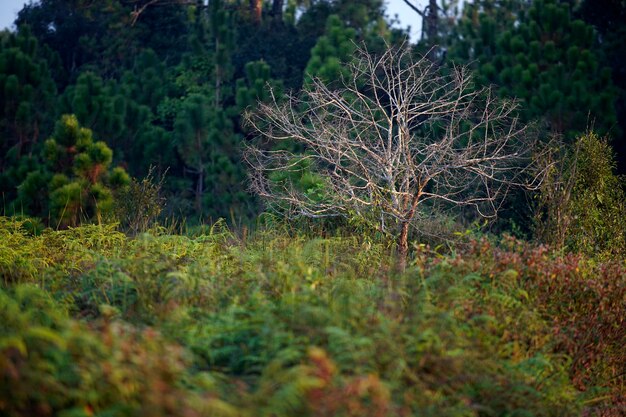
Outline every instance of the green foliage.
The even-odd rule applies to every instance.
[[[573,145],[555,150],[554,161],[548,161],[550,165],[547,178],[539,193],[536,218],[536,235],[542,241],[558,248],[564,247],[573,252],[596,256],[602,258],[620,257],[626,253],[626,200],[623,178],[615,176],[615,163],[611,147],[606,140],[599,138],[594,132],[588,132],[580,137]]]
[[[286,11],[268,20],[266,6],[260,23],[249,20],[249,2],[213,1],[42,0],[24,5],[15,32],[0,33],[0,190],[3,212],[20,216],[0,219],[0,414],[10,416],[365,416],[508,416],[619,415],[623,407],[624,368],[625,224],[623,182],[615,176],[610,145],[593,134],[579,136],[591,125],[601,134],[617,134],[613,84],[623,87],[623,5],[551,0],[484,0],[465,3],[459,24],[441,14],[436,34],[452,59],[476,66],[478,83],[497,83],[502,95],[515,95],[524,101],[523,119],[547,118],[548,130],[561,132],[576,145],[558,154],[549,220],[567,219],[558,235],[566,249],[582,254],[564,256],[508,238],[498,245],[458,232],[464,239],[443,254],[438,242],[421,235],[404,274],[394,272],[393,246],[372,220],[355,214],[348,225],[323,221],[283,225],[266,216],[252,237],[245,227],[233,234],[220,222],[188,229],[189,236],[167,234],[156,222],[163,215],[241,219],[258,213],[257,202],[247,194],[239,149],[248,132],[240,125],[241,111],[268,99],[268,83],[279,98],[283,88],[298,90],[315,76],[329,82],[343,75],[339,63],[350,61],[356,40],[379,52],[405,35],[384,22],[382,0],[286,0]],[[273,182],[291,181],[313,201],[327,198],[325,181],[301,162],[290,172],[275,174]],[[449,218],[422,224],[420,230],[454,238]],[[568,9],[573,3],[583,3],[579,12]],[[444,10],[457,2],[439,2]]]
[[[208,135],[210,119],[209,108],[209,104],[205,98],[199,94],[188,96],[188,99],[183,103],[175,124],[178,137],[178,150],[187,166],[200,176],[204,173],[204,161],[208,158],[209,148]],[[197,198],[197,204],[200,204],[203,190],[204,192],[204,184],[200,182]],[[195,208],[200,210],[201,206]],[[202,177],[197,181],[202,181]]]
[[[570,203],[573,219],[567,240],[568,246],[572,251],[609,257],[622,256],[626,253],[626,195],[624,189],[624,179],[615,175],[615,163],[612,149],[606,140],[599,138],[595,133],[587,133],[579,138],[576,144],[576,164],[575,179]]]
[[[46,210],[55,225],[64,227],[77,225],[81,220],[100,219],[112,211],[113,197],[112,190],[126,186],[131,179],[121,167],[110,169],[114,153],[103,141],[94,142],[91,130],[81,127],[75,115],[64,115],[57,124],[53,136],[44,143],[45,168],[30,172],[19,188],[19,206],[36,215],[46,215]]]
[[[0,359],[11,364],[1,380],[10,395],[1,402],[4,414],[15,415],[44,407],[43,415],[79,409],[99,415],[121,409],[125,415],[165,415],[182,412],[233,415],[378,416],[400,414],[471,416],[477,407],[493,415],[578,415],[586,401],[603,408],[618,399],[624,337],[618,325],[625,287],[623,266],[616,262],[597,265],[580,257],[554,257],[545,251],[510,239],[495,247],[486,241],[473,242],[455,256],[434,258],[426,249],[418,252],[403,275],[394,275],[392,254],[383,244],[361,237],[311,239],[261,231],[244,243],[219,226],[193,238],[155,233],[129,239],[105,226],[92,226],[28,236],[18,222],[2,219],[2,261],[5,283],[1,294],[4,317]],[[14,256],[28,251],[30,258]]]
[[[5,285],[25,280],[36,281],[39,267],[46,265],[47,260],[43,257],[36,257],[32,255],[36,253],[41,254],[43,249],[42,242],[38,240],[29,238],[27,231],[27,222],[3,217],[0,220],[0,254],[0,274]]]
[[[243,202],[245,196],[242,192],[240,183],[244,176],[241,166],[236,166],[233,158],[238,155],[237,142],[238,137],[234,135],[232,121],[223,109],[214,107],[201,94],[192,94],[187,97],[183,103],[175,123],[178,142],[178,150],[181,157],[188,169],[195,177],[195,184],[193,190],[196,214],[207,215],[225,216],[231,210]]]
[[[181,175],[186,181],[181,197],[193,199],[193,211],[187,213],[198,219],[227,217],[231,219],[251,216],[256,202],[246,191],[245,176],[240,152],[243,130],[239,125],[240,113],[247,107],[268,96],[267,83],[278,86],[270,77],[270,69],[265,62],[249,62],[245,65],[246,77],[235,81],[233,64],[235,31],[233,27],[235,16],[219,2],[211,2],[205,11],[198,11],[194,18],[195,33],[190,42],[191,50],[177,69],[175,80],[182,95],[173,101],[174,129],[178,154],[185,167]]]
[[[161,102],[169,93],[168,88],[171,88],[166,81],[167,73],[166,65],[161,61],[156,53],[150,49],[146,49],[138,56],[133,65],[132,70],[127,71],[122,78],[125,90],[124,95],[133,99],[136,103],[149,107],[152,111],[156,110]]]
[[[126,102],[123,97],[115,94],[113,84],[104,82],[101,77],[91,72],[84,72],[78,78],[76,84],[69,87],[65,90],[62,101],[62,112],[66,114],[75,114],[80,123],[103,137],[107,138],[113,147],[116,141],[126,128],[125,122]]]
[[[50,202],[33,198],[43,192],[53,173],[41,171],[41,144],[35,137],[51,137],[54,121],[62,114],[75,114],[79,122],[104,141],[114,153],[115,161],[137,178],[145,177],[153,166],[158,176],[168,172],[163,188],[168,200],[168,215],[194,219],[226,217],[238,221],[250,220],[260,211],[258,201],[246,191],[246,176],[241,164],[240,145],[248,132],[240,124],[242,111],[269,97],[265,84],[273,85],[276,96],[282,95],[282,85],[293,90],[301,87],[310,52],[323,32],[329,16],[334,15],[332,28],[327,33],[327,47],[319,44],[320,71],[331,77],[336,75],[335,54],[343,61],[352,49],[351,40],[358,38],[382,45],[381,36],[389,39],[391,31],[383,18],[382,0],[295,2],[274,1],[262,14],[271,13],[273,19],[250,20],[249,4],[244,2],[214,1],[204,3],[159,1],[138,3],[118,0],[107,0],[93,4],[89,1],[44,0],[24,6],[16,22],[19,32],[16,36],[6,33],[7,45],[18,43],[28,61],[20,62],[28,79],[19,79],[17,95],[12,77],[7,89],[13,95],[29,97],[28,105],[22,106],[20,132],[19,146],[15,146],[16,137],[8,136],[9,142],[0,145],[0,191],[3,197],[3,213],[34,213],[49,221]],[[182,135],[180,126],[188,113],[187,103],[193,95],[201,95],[206,103],[208,115],[202,169],[189,151],[188,136]],[[77,186],[68,186],[58,197],[65,200],[78,197]],[[15,107],[0,122],[15,131]],[[54,81],[58,84],[59,98],[54,101]],[[290,14],[298,14],[298,19],[283,18]],[[42,69],[40,74],[31,73],[34,68]],[[282,4],[289,10],[283,14],[280,9]]]
[[[598,1],[584,0],[579,5],[578,16],[597,30],[600,41],[598,46],[604,57],[604,62],[611,67],[611,73],[614,85],[618,88],[618,98],[616,103],[617,117],[621,135],[614,135],[611,144],[617,153],[619,173],[626,173],[626,43],[622,41],[626,36],[626,27],[623,23],[626,19],[626,2],[618,0],[603,0],[598,5]]]
[[[114,193],[115,197],[114,212],[115,218],[120,222],[120,226],[127,234],[134,235],[145,232],[155,225],[163,209],[164,202],[164,198],[162,194],[162,189],[164,178],[156,179],[154,175],[154,170],[151,169],[146,177],[140,181],[132,178],[126,187],[121,181],[114,181],[119,184],[118,190]],[[112,173],[110,181],[113,183],[114,178],[119,177],[125,179],[126,173],[120,168],[115,168]]]
[[[148,175],[153,168],[160,176],[180,162],[177,158],[172,127],[175,110],[167,105],[172,102],[170,97],[178,94],[177,88],[171,82],[171,77],[166,66],[153,50],[149,49],[144,51],[138,56],[131,69],[124,74],[117,88],[119,96],[125,99],[123,129],[114,134],[118,138],[116,150],[123,149],[123,158],[116,152],[117,159],[124,159],[129,165],[127,170],[135,176],[142,177]]]
[[[539,313],[544,317],[549,317],[553,327],[553,343],[571,356],[571,362],[569,370],[570,378],[577,388],[587,392],[590,397],[586,402],[589,406],[588,411],[594,415],[620,416],[624,406],[623,390],[624,382],[623,364],[626,358],[623,347],[626,340],[621,328],[623,320],[624,298],[626,294],[626,272],[623,259],[613,259],[600,263],[595,259],[579,255],[553,256],[545,246],[534,247],[524,242],[509,238],[503,240],[503,245],[497,247],[484,240],[474,244],[459,254],[455,263],[484,274],[488,272],[495,277],[512,269],[519,272],[523,279],[523,288],[527,293],[530,301],[536,305]]]
[[[468,63],[474,62],[480,67],[476,74],[480,83],[485,84],[496,82],[497,76],[494,62],[498,52],[497,45],[498,38],[513,26],[520,13],[529,5],[529,0],[477,0],[464,6],[462,15],[458,21],[453,27],[453,34],[449,39],[449,54],[453,60]]]
[[[3,154],[15,146],[18,156],[32,151],[39,140],[40,133],[46,129],[50,122],[50,117],[53,113],[56,90],[56,85],[52,79],[49,66],[53,63],[48,62],[50,52],[40,46],[27,26],[17,33],[11,33],[3,32],[0,36],[0,102],[3,103],[0,109],[0,130],[3,142],[0,146],[0,152]]]
[[[0,93],[4,106],[0,113],[0,187],[4,213],[48,213],[48,203],[30,198],[43,190],[46,180],[39,172],[42,139],[51,136],[54,122],[62,114],[71,113],[114,151],[115,160],[134,176],[144,178],[153,165],[158,175],[169,172],[163,187],[171,215],[199,218],[216,217],[251,219],[261,209],[254,197],[245,192],[245,174],[241,168],[240,145],[248,133],[240,123],[242,110],[267,98],[266,83],[276,87],[275,95],[282,96],[282,88],[298,90],[315,76],[330,82],[342,74],[340,63],[350,60],[356,42],[365,42],[370,50],[381,52],[390,44],[400,43],[407,33],[392,28],[386,20],[383,0],[266,1],[260,22],[250,20],[250,2],[215,1],[205,2],[139,1],[42,0],[25,5],[16,22],[17,32],[2,34],[0,57]],[[448,57],[476,66],[478,82],[499,84],[503,95],[516,95],[525,102],[524,120],[547,117],[550,131],[561,131],[570,139],[590,127],[615,136],[613,146],[621,153],[624,147],[616,121],[623,125],[623,98],[617,102],[618,118],[614,114],[615,93],[610,80],[624,90],[620,48],[622,6],[612,1],[601,7],[590,6],[591,2],[580,2],[580,9],[569,9],[571,3],[552,0],[483,0],[466,3],[458,20],[458,1],[438,1],[435,39],[446,48]],[[176,124],[190,95],[201,94],[209,105],[211,124],[210,156],[203,159],[205,169],[201,202],[197,202],[199,177],[197,164],[189,165],[189,154],[180,152],[180,138]],[[425,41],[416,46],[416,52],[434,43],[427,33]],[[581,21],[579,17],[596,27],[601,37]],[[435,54],[443,62],[445,55],[442,47]]]
[[[261,60],[247,63],[245,67],[245,71],[246,77],[237,80],[236,97],[236,102],[240,109],[244,110],[252,106],[256,106],[257,102],[264,102],[269,100],[270,96],[270,92],[268,86],[272,88],[272,94],[279,96],[282,94],[281,85],[276,85],[277,83],[270,78],[271,68],[267,63]]]
[[[0,361],[2,365],[0,375],[0,410],[6,416],[42,416],[63,415],[67,416],[146,415],[163,416],[181,412],[193,411],[187,402],[193,394],[184,397],[175,385],[181,380],[184,361],[180,349],[165,343],[158,333],[151,330],[138,330],[120,323],[102,322],[87,326],[69,318],[64,310],[44,291],[32,285],[21,285],[9,290],[0,290],[0,306]]]
[[[333,197],[328,190],[328,179],[313,170],[311,160],[307,159],[306,155],[294,157],[290,162],[291,169],[287,170],[277,171],[272,172],[268,178],[272,187],[282,187],[286,184],[291,185],[300,192],[310,201],[318,203],[324,201],[330,201]],[[267,204],[268,211],[276,211],[283,214],[288,213],[289,208],[289,203],[280,201],[268,201]]]
[[[315,77],[327,83],[337,80],[341,77],[349,75],[348,70],[343,64],[350,60],[355,49],[356,30],[345,26],[337,15],[332,15],[327,18],[325,33],[318,40],[316,44],[311,51],[311,57],[305,71],[305,86],[311,82],[311,78]]]
[[[464,39],[452,48],[452,58],[477,65],[479,81],[485,84],[494,83],[499,87],[501,96],[513,96],[523,101],[522,116],[526,121],[544,117],[550,131],[562,134],[571,142],[580,134],[591,127],[601,134],[616,133],[615,92],[611,79],[611,70],[604,66],[596,49],[597,41],[592,27],[572,17],[569,3],[552,0],[534,0],[529,6],[523,1],[497,2],[487,1],[468,7],[458,29],[458,34]]]
[[[0,166],[0,191],[9,202],[16,197],[16,188],[34,168],[36,163],[31,156],[38,148],[41,136],[51,125],[55,115],[56,86],[51,76],[50,66],[54,65],[51,52],[40,46],[28,27],[24,27],[17,33],[0,32],[0,104]]]
[[[113,186],[124,186],[129,182],[129,178],[121,168],[110,172],[113,155],[112,150],[103,142],[94,142],[91,131],[80,126],[76,117],[72,115],[64,115],[57,124],[53,137],[45,142],[45,150],[48,161],[51,167],[51,172],[55,173],[50,183],[50,208],[52,216],[62,226],[74,226],[78,224],[82,216],[87,219],[94,218],[100,219],[102,215],[112,211],[113,198],[109,184]]]
[[[43,0],[24,5],[18,16],[17,26],[29,25],[37,38],[43,43],[59,53],[63,71],[58,77],[63,88],[72,83],[81,72],[88,68],[97,71],[103,78],[120,77],[144,47],[160,52],[162,58],[179,59],[181,55],[180,44],[185,42],[189,32],[186,16],[185,7],[177,4],[163,4],[153,8],[149,7],[134,20],[135,5],[121,0],[106,0],[94,3],[89,0]]]

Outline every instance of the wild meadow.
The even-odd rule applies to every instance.
[[[0,271],[3,281],[0,297],[0,410],[8,416],[509,416],[621,415],[626,405],[624,398],[626,264],[616,261],[597,262],[586,256],[564,255],[512,238],[469,238],[446,253],[417,245],[405,272],[397,273],[390,244],[361,235],[316,235],[283,228],[262,228],[244,238],[219,225],[184,235],[156,228],[130,238],[107,225],[92,225],[31,235],[20,221],[3,217],[0,221]]]

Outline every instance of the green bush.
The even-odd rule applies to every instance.
[[[181,394],[177,386],[185,367],[181,350],[164,342],[158,334],[150,329],[139,330],[120,323],[99,322],[87,326],[69,318],[66,311],[58,306],[46,292],[32,285],[19,285],[12,289],[0,291],[0,413],[7,416],[101,416],[114,415],[119,416],[142,415],[164,416],[182,412],[188,407],[183,402],[189,397]]]
[[[601,254],[607,257],[622,256],[626,254],[626,195],[624,189],[624,181],[615,174],[616,167],[614,153],[606,139],[602,139],[592,133],[588,133],[579,139],[576,146],[578,154],[575,184],[572,193],[571,208],[573,219],[568,238],[568,246],[574,252],[581,252],[590,255],[597,255]]]
[[[520,272],[521,286],[528,296],[528,302],[534,305],[541,316],[552,323],[552,333],[550,341],[554,348],[570,357],[569,373],[571,380],[577,388],[588,393],[589,398],[586,402],[592,406],[588,411],[592,415],[620,416],[626,404],[623,395],[626,382],[623,365],[626,361],[626,351],[622,348],[626,343],[626,335],[623,331],[626,294],[626,265],[622,257],[603,262],[580,255],[555,256],[544,246],[536,247],[521,241],[506,239],[500,247],[491,244],[485,240],[478,242],[459,254],[453,263],[459,268],[496,276],[512,269]]]
[[[559,151],[551,163],[547,178],[540,192],[536,228],[539,239],[558,248],[564,247],[569,251],[603,259],[622,257],[626,254],[626,198],[623,179],[615,175],[615,162],[613,152],[607,141],[590,132],[580,137],[573,146],[564,153]]]
[[[30,260],[5,260],[16,279],[6,281],[1,293],[3,310],[0,356],[3,365],[1,412],[8,415],[221,415],[302,416],[471,415],[524,415],[547,416],[578,415],[587,403],[606,408],[616,403],[623,338],[619,330],[620,297],[624,297],[623,268],[553,257],[547,252],[512,240],[497,248],[485,241],[472,244],[456,256],[433,255],[424,246],[404,275],[394,273],[392,249],[365,237],[307,238],[261,230],[244,242],[218,227],[190,238],[154,232],[129,239],[109,226],[88,226],[30,236],[21,229],[20,223],[2,219],[3,245],[16,253],[29,250]]]
[[[115,193],[114,213],[115,217],[120,223],[121,228],[127,233],[133,235],[140,233],[146,232],[152,227],[156,225],[156,222],[163,209],[164,199],[162,195],[162,187],[164,180],[163,176],[157,183],[155,180],[152,167],[149,171],[147,176],[140,181],[133,178],[129,181],[125,181],[127,174],[120,168],[115,168],[112,173],[111,182],[120,185]]]

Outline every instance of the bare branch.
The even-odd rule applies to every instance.
[[[131,20],[130,21],[131,26],[134,26],[136,24],[140,17],[148,8],[158,6],[166,6],[177,5],[182,6],[205,7],[202,3],[199,4],[197,0],[134,0],[129,3],[133,4],[134,8],[130,13]]]
[[[536,189],[543,180],[545,169],[538,169],[533,154],[537,149],[516,115],[517,103],[498,99],[489,88],[476,88],[466,67],[456,67],[445,73],[425,57],[416,57],[407,45],[397,48],[389,48],[378,57],[359,47],[354,61],[348,64],[350,75],[330,85],[316,78],[309,89],[298,96],[288,96],[285,100],[259,104],[256,111],[246,115],[246,121],[265,144],[250,146],[244,156],[252,168],[252,189],[270,203],[277,203],[287,215],[316,217],[359,213],[379,219],[383,228],[393,224],[403,227],[413,222],[420,214],[421,208],[437,202],[449,206],[473,206],[481,217],[495,217],[510,188],[518,186]],[[280,141],[296,144],[304,151],[298,152],[271,149]],[[306,174],[313,175],[317,185],[306,188],[300,179]]]
[[[409,1],[411,0],[403,0],[404,2],[405,3],[420,16],[424,19],[425,15],[424,11],[423,11],[419,9],[413,4]]]

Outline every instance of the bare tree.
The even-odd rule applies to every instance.
[[[252,168],[252,188],[257,194],[271,202],[280,202],[287,215],[312,217],[360,215],[376,216],[383,230],[392,230],[396,233],[401,270],[405,265],[408,248],[409,228],[421,214],[420,208],[436,202],[452,206],[472,206],[483,217],[494,217],[511,186],[520,185],[537,188],[543,176],[535,171],[526,129],[517,121],[515,102],[496,100],[490,89],[476,88],[466,67],[455,67],[447,74],[425,57],[416,57],[407,44],[399,48],[390,48],[378,57],[359,47],[354,61],[348,65],[351,74],[330,86],[319,80],[314,80],[309,90],[280,102],[275,98],[268,103],[260,103],[255,111],[246,115],[247,123],[268,143],[249,146],[245,155]],[[275,172],[296,173],[303,165],[323,179],[322,195],[305,190],[288,176],[278,181],[271,178]],[[277,141],[292,141],[303,146],[301,154],[270,146]]]

